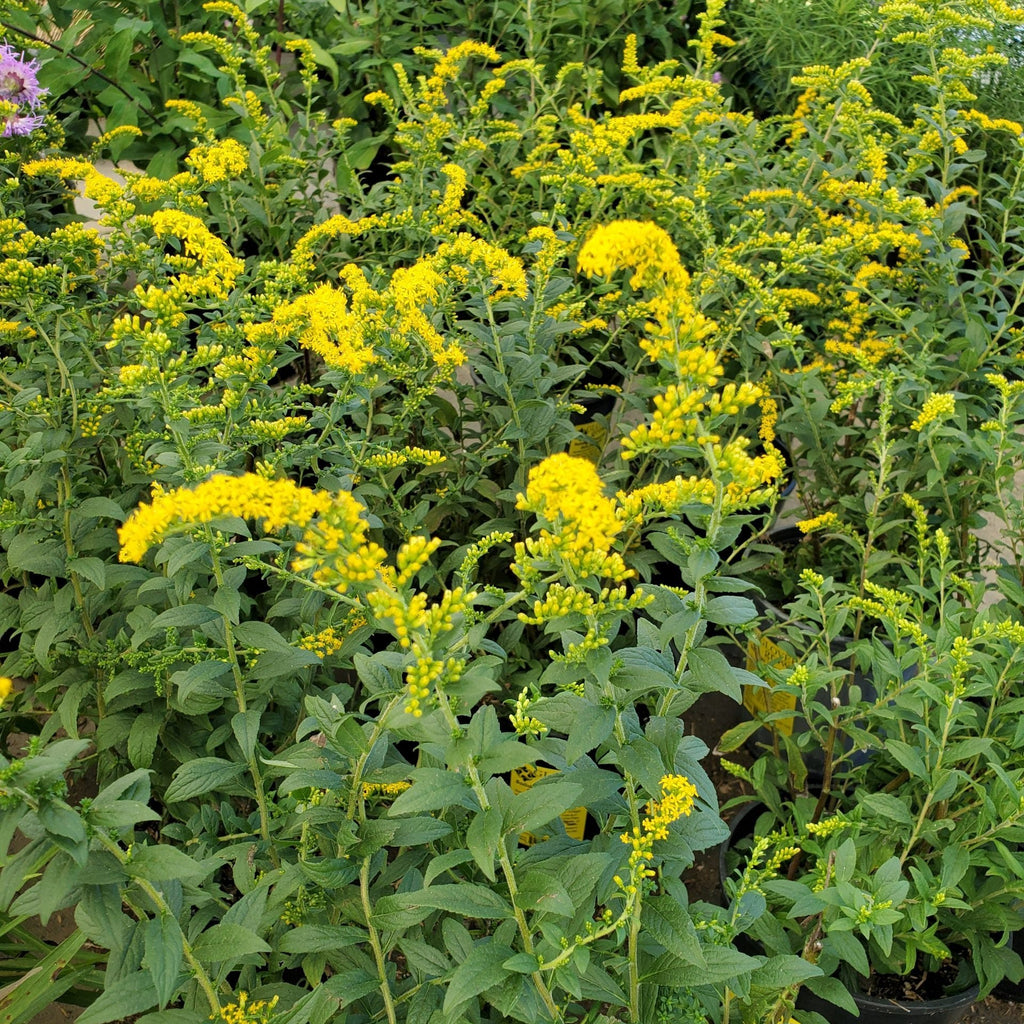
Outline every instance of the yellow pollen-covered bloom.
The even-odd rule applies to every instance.
[[[221,141],[196,147],[186,156],[186,162],[198,175],[204,183],[213,184],[238,178],[247,170],[249,157],[247,148],[237,140],[229,138]]]
[[[316,515],[327,512],[336,498],[325,491],[315,492],[300,487],[289,480],[268,480],[252,473],[240,477],[218,475],[192,488],[179,488],[169,491],[157,489],[152,502],[137,508],[119,530],[120,560],[124,562],[139,562],[151,545],[161,541],[177,528],[206,523],[225,516],[261,519],[266,530],[273,531],[291,524],[303,526]]]
[[[951,417],[955,411],[955,395],[951,393],[936,393],[931,395],[925,400],[920,413],[911,425],[911,429],[919,431],[926,425],[934,421]]]
[[[604,494],[603,484],[593,464],[588,460],[560,453],[549,457],[530,471],[526,493],[518,495],[516,508],[532,511],[562,532],[572,534],[572,546],[589,547],[607,551],[621,527],[616,517],[614,502]]]

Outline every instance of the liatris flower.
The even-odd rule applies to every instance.
[[[39,68],[38,61],[26,58],[24,54],[17,53],[9,44],[0,43],[0,97],[33,109],[38,106],[41,98],[48,90],[39,86],[37,75]]]
[[[44,115],[19,115],[15,113],[6,113],[0,110],[0,122],[3,126],[0,136],[7,137],[22,135],[27,135],[41,126],[44,121]]]
[[[0,122],[3,126],[0,136],[28,135],[43,123],[43,115],[28,113],[38,107],[41,97],[48,91],[39,85],[37,75],[39,63],[14,50],[9,44],[0,43]]]

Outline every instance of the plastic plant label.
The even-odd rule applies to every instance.
[[[599,423],[594,420],[577,425],[577,430],[585,437],[578,437],[570,442],[568,454],[574,457],[585,459],[595,464],[599,461],[601,453],[606,443],[608,434],[605,428]]]
[[[559,774],[558,770],[540,765],[527,765],[510,772],[510,787],[515,795],[530,789],[539,780],[550,775]],[[577,840],[583,840],[587,815],[585,807],[577,807],[566,811],[560,816],[568,836]],[[532,846],[541,839],[548,839],[547,835],[539,837],[529,832],[524,832],[519,834],[519,844],[526,846]]]
[[[756,630],[754,639],[747,643],[747,670],[760,675],[760,667],[769,666],[783,669],[794,667],[797,661],[779,646]],[[753,715],[785,711],[796,712],[797,700],[794,694],[776,692],[769,683],[769,688],[744,686],[743,705]],[[793,731],[793,718],[788,718],[766,724],[786,736],[791,736]]]

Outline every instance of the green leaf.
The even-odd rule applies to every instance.
[[[688,913],[677,901],[668,896],[656,896],[645,900],[642,907],[641,924],[650,936],[670,953],[682,960],[684,964],[702,969],[707,966],[694,925]]]
[[[537,869],[531,869],[521,879],[515,901],[516,905],[523,910],[543,914],[553,914],[557,916],[571,916],[575,911],[574,903],[559,878],[553,873]]]
[[[701,647],[688,652],[687,667],[693,680],[688,680],[691,684],[696,683],[696,688],[701,692],[725,693],[738,699],[739,690],[732,668],[721,651]]]
[[[443,1007],[444,1015],[451,1015],[465,1003],[486,990],[501,983],[507,977],[503,964],[514,954],[512,949],[492,939],[477,943],[452,976],[446,991]]]
[[[422,979],[440,977],[446,974],[451,970],[452,964],[443,951],[425,942],[407,937],[401,940],[398,944],[411,970]]]
[[[821,968],[794,954],[784,954],[771,957],[766,963],[754,970],[751,976],[751,984],[774,991],[795,985],[822,974]]]
[[[465,863],[473,859],[473,855],[467,850],[454,850],[436,857],[431,861],[424,874],[424,887],[429,886],[434,879],[450,869]]]
[[[583,794],[582,786],[564,779],[549,780],[550,776],[513,798],[509,831],[534,831],[554,820],[567,810],[579,805]]]
[[[234,782],[245,770],[245,765],[214,757],[203,757],[186,763],[176,769],[165,794],[165,802],[172,803],[187,800],[205,794]]]
[[[107,1024],[114,1021],[120,1021],[149,1009],[158,1003],[157,992],[151,974],[147,971],[134,973],[120,979],[102,992],[97,998],[78,1018],[79,1024]]]
[[[566,746],[565,757],[568,765],[574,764],[578,758],[599,746],[612,732],[615,722],[615,708],[587,703],[575,718],[570,729]]]
[[[628,998],[622,989],[615,981],[612,976],[598,966],[597,962],[592,960],[583,975],[581,981],[581,992],[583,998],[625,1007],[628,1003]]]
[[[98,557],[82,557],[68,560],[68,569],[91,583],[100,591],[106,590],[106,564]]]
[[[900,800],[891,794],[879,793],[867,793],[860,798],[862,804],[884,820],[912,826],[914,819],[909,808]]]
[[[859,1016],[860,1010],[848,988],[838,979],[834,977],[812,977],[805,980],[804,984],[809,990],[822,999],[834,1004],[854,1016]]]
[[[160,629],[196,627],[219,618],[218,613],[203,604],[191,603],[169,609],[159,615],[150,623],[149,630],[150,635]]]
[[[116,502],[111,499],[103,497],[90,497],[81,502],[75,511],[78,515],[88,518],[112,518],[119,522],[123,522],[127,515],[126,511]]]
[[[482,781],[486,781],[492,776],[504,773],[534,762],[536,758],[536,752],[522,740],[504,740],[486,747],[486,754],[477,761],[477,770]]]
[[[145,928],[145,964],[153,980],[159,1006],[162,1010],[173,996],[178,986],[178,980],[183,961],[183,936],[177,921],[169,914],[162,914],[147,921]]]
[[[63,577],[65,572],[66,552],[63,546],[56,540],[44,539],[40,540],[37,536],[26,532],[19,532],[14,535],[7,547],[7,557],[8,569],[16,573],[29,572],[48,577]]]
[[[367,933],[365,929],[349,926],[313,925],[301,925],[285,932],[278,947],[281,952],[302,953],[329,952],[367,941]]]
[[[741,625],[751,621],[757,617],[757,611],[753,602],[748,598],[736,596],[724,596],[714,598],[708,601],[705,607],[704,614],[709,622],[719,625]]]
[[[151,766],[159,735],[164,722],[164,713],[146,712],[137,716],[132,724],[127,743],[127,753],[130,763],[137,769],[146,769]]]
[[[389,823],[393,830],[389,844],[400,847],[419,846],[433,841],[448,835],[452,832],[452,826],[446,822],[429,816],[418,816],[411,818],[402,818]]]
[[[849,932],[838,932],[829,931],[823,941],[824,947],[841,961],[847,963],[865,978],[869,975],[870,968],[866,950],[860,941]]]
[[[222,865],[223,861],[220,857],[209,858],[201,862],[195,860],[176,847],[168,845],[135,845],[132,849],[131,858],[126,865],[126,870],[134,877],[153,882],[177,879],[195,882],[204,878]]]
[[[242,956],[270,952],[271,948],[261,937],[251,930],[236,924],[221,923],[215,925],[203,932],[193,944],[192,948],[195,955],[201,962],[210,963],[230,961],[234,962]]]
[[[739,749],[762,725],[758,720],[749,720],[741,723],[725,731],[722,735],[716,748],[723,753],[729,753]]]
[[[279,651],[290,651],[295,649],[279,632],[267,623],[257,620],[250,620],[238,624],[234,630],[234,636],[237,643],[242,646],[264,650]],[[319,659],[314,655],[314,662],[319,664]]]
[[[504,970],[519,974],[530,974],[536,971],[538,966],[538,961],[537,956],[522,952],[511,957],[503,963]]]
[[[176,698],[183,707],[195,691],[205,694],[221,691],[230,692],[230,681],[225,681],[222,685],[210,687],[212,682],[231,672],[231,666],[227,661],[211,660],[199,662],[171,675],[171,681],[176,687]]]
[[[660,796],[661,779],[666,773],[666,768],[661,754],[658,748],[644,737],[638,737],[629,743],[617,749],[615,755],[618,762],[632,777],[638,781],[650,795],[656,797]]]
[[[268,650],[258,656],[254,663],[250,662],[249,674],[254,680],[263,681],[293,674],[302,669],[320,665],[320,659],[314,652],[295,647],[284,650]]]
[[[492,806],[476,814],[470,824],[466,834],[466,846],[474,860],[489,880],[495,881],[494,861],[503,836],[503,818],[498,808]]]
[[[436,768],[418,768],[411,771],[412,786],[398,796],[388,811],[389,816],[395,816],[442,809],[452,806],[461,806],[473,811],[479,806],[466,777],[460,774]]]
[[[259,729],[262,712],[257,708],[250,708],[245,711],[241,711],[232,716],[231,723],[232,730],[241,748],[243,757],[247,761],[252,758],[259,733]]]
[[[471,883],[437,885],[411,893],[397,893],[392,897],[396,905],[412,910],[424,908],[443,910],[466,917],[486,919],[505,919],[515,916],[512,907],[496,893],[485,886]]]

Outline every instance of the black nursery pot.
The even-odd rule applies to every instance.
[[[834,1004],[820,998],[805,987],[801,988],[796,1004],[796,1009],[817,1012],[830,1024],[894,1024],[899,1021],[908,1024],[957,1024],[979,998],[980,990],[977,984],[960,993],[932,1000],[903,1001],[875,998],[854,990],[850,992],[860,1012],[860,1016],[855,1016]],[[740,840],[753,836],[757,818],[767,809],[763,803],[752,803],[742,808],[730,824],[730,836],[719,849],[719,873],[722,883],[729,876],[728,854]],[[758,953],[756,949],[745,950],[754,954]]]
[[[815,1011],[831,1024],[893,1024],[898,1021],[908,1024],[956,1024],[964,1018],[970,1008],[979,997],[979,987],[976,985],[959,994],[932,1000],[909,1001],[883,1000],[867,996],[855,991],[851,994],[860,1011],[859,1018],[831,1003],[821,999],[805,987],[801,988],[796,1005],[798,1009]]]

